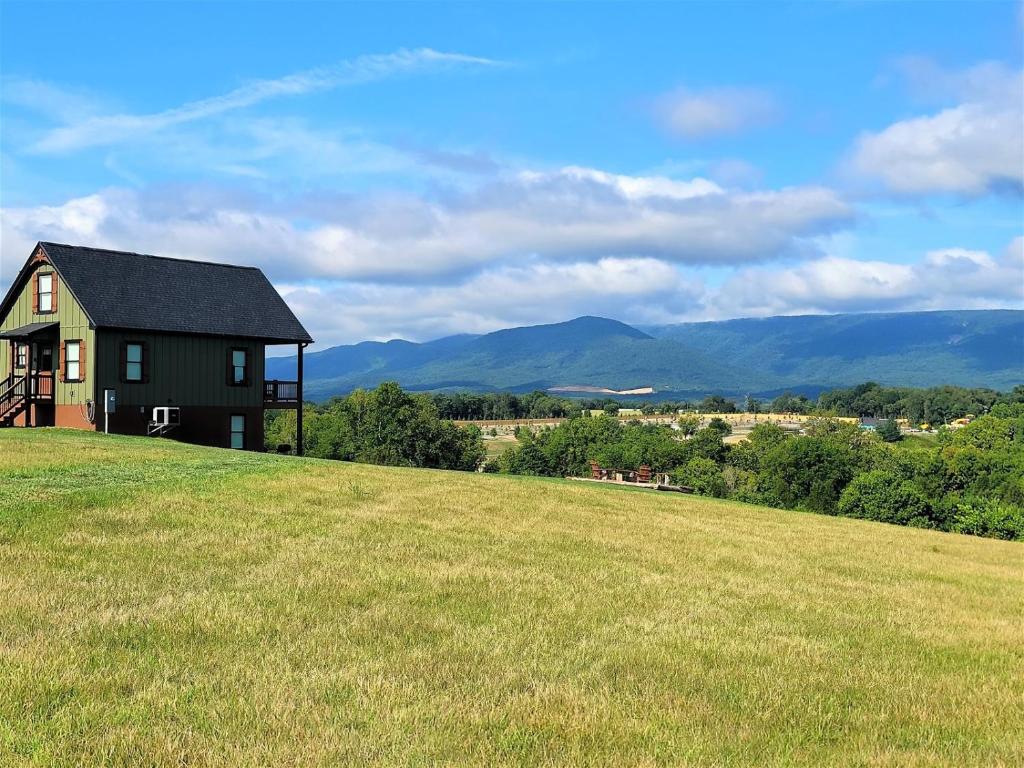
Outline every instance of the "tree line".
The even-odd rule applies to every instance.
[[[739,399],[710,395],[700,400],[627,401],[614,398],[572,398],[556,396],[540,391],[524,394],[506,393],[436,393],[431,396],[442,419],[471,421],[564,418],[570,418],[592,410],[602,410],[613,415],[626,408],[639,409],[644,415],[673,414],[683,411],[709,413],[764,412],[853,417],[904,418],[913,424],[944,424],[958,418],[986,413],[997,403],[1024,402],[1024,386],[1018,386],[1011,392],[1003,393],[990,389],[947,386],[929,388],[885,387],[873,381],[853,387],[828,390],[813,401],[803,394],[784,393],[767,402],[751,397]]]

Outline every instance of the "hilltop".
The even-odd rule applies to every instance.
[[[163,440],[50,430],[0,430],[0,660],[0,764],[272,765],[567,764],[1010,765],[1024,761],[1020,544],[695,498],[537,479],[366,466],[193,447]]]
[[[1024,310],[980,310],[762,318],[637,328],[606,318],[584,317],[563,323],[508,329],[480,336],[460,335],[420,344],[407,341],[371,342],[336,347],[306,355],[307,395],[316,400],[394,379],[408,389],[430,390],[521,391],[567,387],[618,390],[653,387],[657,394],[699,397],[709,393],[773,395],[788,389],[814,394],[826,388],[854,385],[870,379],[888,385],[923,387],[950,384],[1010,389],[1024,378]],[[294,358],[268,359],[269,377],[288,378],[294,372]]]

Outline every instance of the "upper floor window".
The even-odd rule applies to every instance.
[[[125,364],[124,377],[126,382],[141,382],[143,378],[143,345],[140,343],[127,343],[125,347]]]
[[[232,348],[229,353],[228,384],[232,386],[245,386],[249,384],[249,367],[248,350],[244,348]]]
[[[78,382],[83,380],[82,362],[82,342],[79,340],[69,340],[64,343],[64,381],[69,382]]]
[[[39,273],[37,281],[37,311],[41,313],[47,313],[54,311],[54,278],[53,273]]]

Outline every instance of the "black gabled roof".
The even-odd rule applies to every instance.
[[[258,268],[179,259],[46,242],[39,244],[96,327],[253,338],[288,343],[313,342],[311,338],[280,295]]]

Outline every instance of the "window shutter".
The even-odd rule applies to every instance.
[[[149,383],[150,359],[148,349],[148,342],[141,342],[142,374],[142,383]]]
[[[233,348],[229,347],[226,352],[226,365],[225,382],[228,387],[233,386]]]
[[[87,346],[85,338],[79,341],[79,382],[85,382],[87,375],[87,355],[86,350]]]
[[[32,310],[33,314],[38,314],[39,309],[38,271],[34,271],[32,278]]]
[[[123,341],[119,345],[118,374],[118,381],[121,383],[126,383],[127,344],[127,342]]]
[[[65,377],[66,367],[66,342],[60,342],[59,358],[58,377],[61,382],[66,381]]]
[[[51,276],[51,308],[54,313],[56,313],[58,309],[58,277],[55,271]]]

